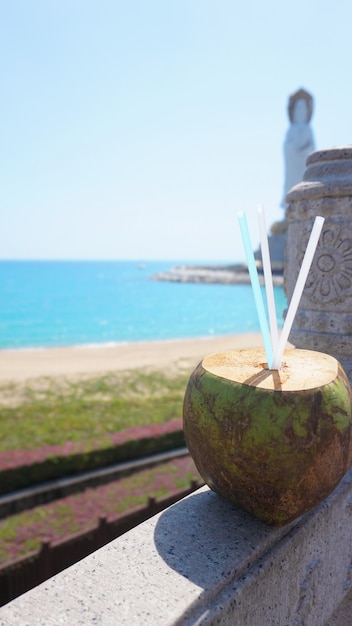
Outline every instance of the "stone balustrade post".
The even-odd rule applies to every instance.
[[[351,382],[352,379],[352,146],[348,146],[314,152],[308,157],[303,181],[291,189],[287,196],[288,207],[286,213],[288,227],[284,278],[286,295],[291,298],[315,216],[322,215],[326,220],[291,333],[290,340],[296,347],[316,350],[330,354],[341,362]]]

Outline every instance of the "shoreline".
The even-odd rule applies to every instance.
[[[0,350],[0,382],[23,381],[31,379],[46,377],[60,377],[98,375],[113,371],[120,371],[145,368],[149,370],[172,369],[192,371],[202,358],[210,353],[249,347],[259,347],[263,345],[261,333],[236,334],[193,338],[118,343],[114,344],[88,344],[63,347],[4,349]]]

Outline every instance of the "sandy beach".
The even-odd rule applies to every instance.
[[[28,350],[0,350],[0,381],[21,381],[41,377],[96,375],[104,372],[129,370],[143,367],[152,370],[168,368],[183,370],[194,368],[203,357],[211,353],[246,347],[257,347],[263,345],[260,333],[219,336],[191,339],[143,342],[98,346],[81,346]]]

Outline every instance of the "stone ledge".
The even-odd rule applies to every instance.
[[[330,497],[308,514],[283,528],[272,528],[254,519],[205,487],[201,489],[49,580],[0,609],[0,626],[51,626],[59,624],[99,624],[103,626],[158,626],[189,626],[199,624],[250,626],[262,625],[269,626],[321,626],[329,621],[330,626],[341,626],[345,623],[334,612],[352,588],[352,469]]]
[[[341,604],[334,613],[332,617],[328,621],[324,626],[350,626],[352,622],[352,591],[350,591]]]

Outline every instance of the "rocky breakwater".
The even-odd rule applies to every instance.
[[[185,265],[176,266],[165,272],[158,273],[152,276],[153,280],[167,281],[172,282],[218,284],[250,284],[250,278],[246,264],[235,264],[233,265],[201,266]],[[283,286],[283,278],[282,274],[273,274],[273,281],[275,286]],[[264,284],[264,277],[259,266],[259,277],[261,284]]]

